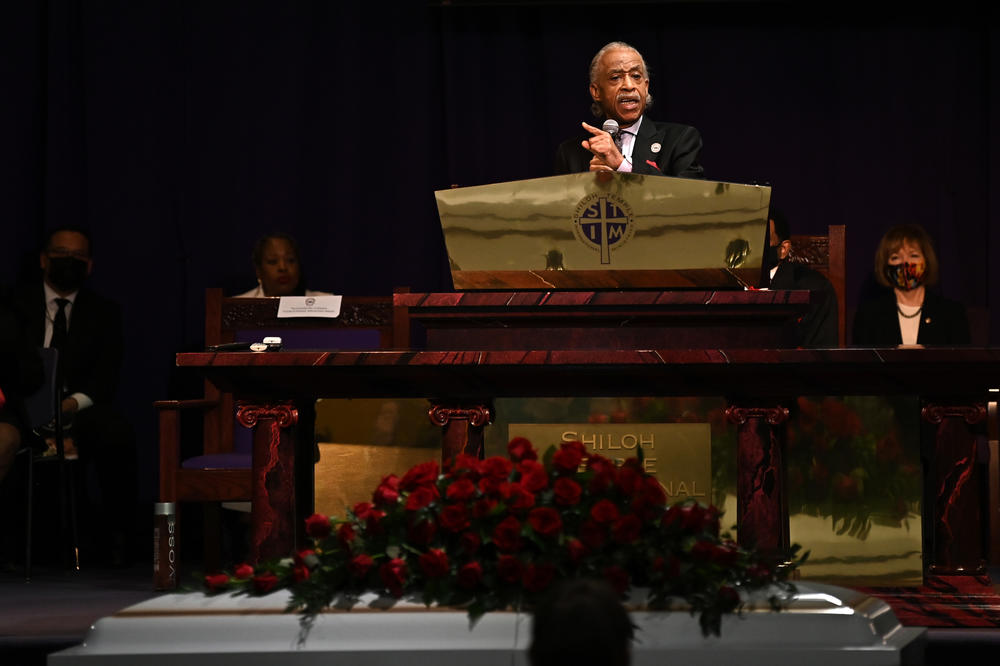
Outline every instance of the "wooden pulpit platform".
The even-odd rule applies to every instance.
[[[738,434],[737,488],[739,540],[776,555],[788,546],[788,520],[783,458],[785,421],[796,396],[861,395],[916,395],[921,397],[923,423],[935,455],[923,471],[935,502],[925,508],[925,588],[907,591],[905,623],[955,627],[954,613],[974,614],[964,625],[1000,626],[1000,602],[993,595],[987,567],[984,463],[977,454],[990,389],[1000,387],[1000,349],[788,349],[787,327],[809,306],[809,292],[752,291],[578,292],[475,292],[440,294],[395,294],[394,327],[413,327],[426,344],[423,348],[368,351],[203,352],[177,354],[177,365],[198,370],[217,387],[237,396],[241,423],[255,427],[251,554],[256,559],[287,555],[295,546],[294,497],[284,490],[294,488],[294,448],[288,436],[296,398],[422,397],[431,400],[430,418],[443,428],[442,458],[460,453],[483,454],[483,430],[493,417],[494,398],[545,396],[724,396],[728,403],[727,415]],[[957,593],[942,596],[941,587]]]

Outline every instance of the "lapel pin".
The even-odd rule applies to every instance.
[[[660,143],[653,143],[650,147],[651,152],[655,154],[660,152],[661,148],[662,147]]]
[[[924,321],[925,324],[929,324],[931,323],[931,319],[930,317],[926,317]]]

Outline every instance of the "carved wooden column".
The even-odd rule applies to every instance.
[[[935,575],[981,575],[987,572],[984,500],[982,470],[985,459],[979,460],[980,442],[974,427],[983,422],[987,413],[985,404],[945,405],[927,402],[921,410],[922,419],[936,427],[933,452],[924,462],[926,483],[930,485],[925,496],[929,505],[924,510],[929,519],[923,523],[931,531],[932,547],[925,555],[930,561],[926,563],[928,573]]]
[[[737,510],[738,540],[741,545],[758,548],[765,556],[779,556],[789,547],[788,505],[784,461],[785,424],[790,410],[781,406],[752,406],[730,405],[726,410],[727,420],[737,425]]]
[[[460,452],[475,456],[480,459],[484,457],[484,429],[492,420],[492,406],[486,403],[470,404],[456,404],[433,401],[428,415],[432,423],[443,427],[442,450],[442,463],[451,460]]]
[[[298,413],[292,403],[253,404],[240,401],[237,411],[237,418],[241,425],[253,429],[252,497],[253,509],[251,521],[250,562],[254,564],[262,560],[291,555],[296,545],[296,531],[303,529],[295,523],[295,443],[291,429],[298,421]]]

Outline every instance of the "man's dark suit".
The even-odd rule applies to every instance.
[[[123,551],[125,534],[132,532],[136,499],[136,461],[135,438],[131,426],[113,406],[113,398],[118,385],[123,355],[123,329],[120,307],[88,289],[81,287],[70,310],[66,341],[60,352],[59,364],[66,394],[85,393],[94,404],[75,413],[72,419],[72,435],[78,448],[81,462],[94,467],[99,486],[100,505],[93,528],[102,543]],[[43,285],[39,283],[13,293],[12,303],[24,323],[29,341],[36,346],[43,346],[47,313]],[[120,543],[110,544],[106,539],[113,535]],[[112,556],[116,559],[123,553],[115,552]]]
[[[122,319],[119,307],[90,290],[81,287],[70,311],[70,321],[65,348],[60,351],[60,366],[68,394],[78,392],[86,394],[93,400],[95,406],[110,404],[118,385],[123,353]],[[44,345],[46,310],[44,286],[40,283],[16,292],[13,302],[24,322],[29,341],[39,347]]]
[[[916,344],[937,346],[968,345],[971,341],[971,333],[964,305],[926,290],[922,309],[919,315],[920,320]],[[863,302],[859,307],[854,320],[852,344],[857,346],[888,347],[902,344],[895,293],[890,290],[877,298]]]
[[[633,144],[632,165],[632,174],[663,175],[690,178],[704,178],[704,171],[699,162],[702,140],[697,129],[687,125],[664,122],[655,122],[644,116]],[[580,144],[591,135],[587,134],[562,142],[557,151],[554,170],[557,175],[588,171],[593,155]],[[658,143],[660,148],[656,153],[651,149]]]
[[[836,292],[829,280],[822,274],[802,264],[782,260],[769,285],[770,289],[793,290],[809,290],[812,294],[812,300],[806,313],[796,325],[795,337],[797,346],[807,348],[834,348],[839,346],[838,305]]]

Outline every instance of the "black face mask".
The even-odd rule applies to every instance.
[[[49,282],[60,291],[71,292],[78,290],[82,285],[87,276],[87,262],[73,257],[49,257],[49,267],[46,275]]]
[[[780,262],[778,251],[779,251],[779,246],[767,246],[764,251],[763,259],[765,267],[769,269],[773,268],[779,264]]]

